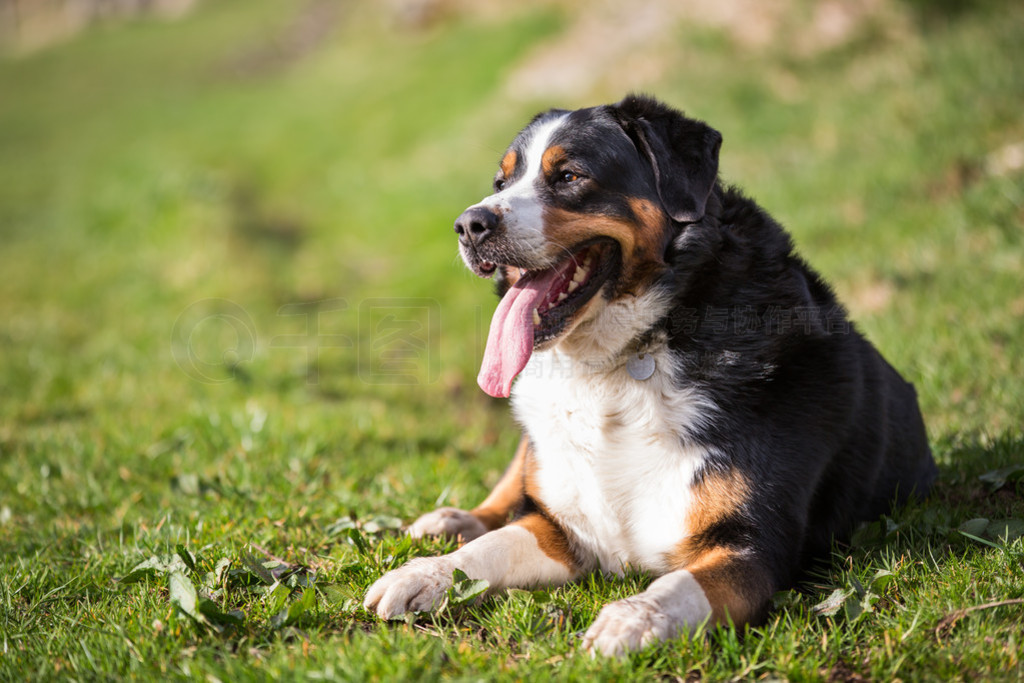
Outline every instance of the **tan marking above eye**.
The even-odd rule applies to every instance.
[[[557,167],[565,162],[567,158],[566,150],[561,145],[553,145],[544,152],[541,162],[542,172],[545,177],[551,176]]]
[[[518,159],[517,154],[514,150],[509,150],[501,161],[500,166],[501,171],[505,179],[509,178],[513,173]]]

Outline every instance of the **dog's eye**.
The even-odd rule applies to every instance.
[[[506,184],[505,180],[501,178],[497,178],[494,182],[494,190],[500,192],[505,188]]]
[[[563,182],[567,183],[571,183],[576,181],[580,179],[580,177],[577,173],[567,170],[562,172],[560,179]]]

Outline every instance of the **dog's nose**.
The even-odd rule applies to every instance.
[[[480,244],[490,237],[498,227],[499,217],[494,211],[483,207],[472,207],[461,214],[455,222],[454,228],[459,237],[459,241],[464,244]]]

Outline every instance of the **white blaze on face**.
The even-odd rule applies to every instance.
[[[544,153],[548,148],[555,133],[562,127],[569,114],[562,114],[538,125],[528,140],[525,152],[525,170],[516,181],[508,185],[501,191],[491,195],[475,205],[495,210],[502,216],[506,234],[516,245],[516,251],[526,259],[538,261],[537,265],[552,266],[554,262],[548,262],[546,241],[543,232],[543,205],[537,191],[538,180],[542,174],[542,161]]]
[[[538,125],[531,131],[525,152],[525,170],[517,180],[501,191],[475,205],[500,214],[504,232],[501,237],[515,250],[517,259],[531,264],[532,275],[520,279],[506,292],[493,315],[483,360],[477,382],[485,392],[494,397],[509,397],[512,382],[526,365],[533,351],[535,326],[540,323],[537,307],[559,276],[557,269],[551,268],[562,251],[558,248],[552,249],[544,234],[543,217],[543,203],[536,190],[543,180],[542,160],[553,136],[567,118],[564,114]]]

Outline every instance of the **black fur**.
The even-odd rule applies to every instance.
[[[717,179],[720,133],[649,97],[631,96],[616,105],[574,111],[551,143],[565,147],[580,170],[599,181],[599,189],[569,195],[540,178],[538,189],[548,204],[584,213],[627,216],[630,197],[659,202],[674,222],[664,259],[668,268],[647,285],[668,291],[674,303],[671,311],[646,336],[664,333],[680,364],[679,386],[693,385],[719,408],[711,421],[689,437],[721,454],[721,462],[709,462],[707,467],[738,470],[757,490],[732,514],[693,542],[752,551],[777,588],[790,585],[812,559],[825,557],[833,540],[845,540],[858,522],[872,519],[914,494],[925,495],[937,475],[914,391],[857,330],[827,284],[795,252],[790,237],[765,211],[735,188],[723,186]],[[535,125],[565,111],[553,110],[535,118],[513,143],[521,158]],[[508,288],[499,272],[498,294]]]
[[[658,193],[667,212],[676,222],[691,223],[699,220],[704,216],[706,202],[715,182],[718,166],[718,155],[722,140],[720,133],[701,122],[681,116],[678,112],[652,98],[630,95],[613,109],[620,117],[621,124],[636,146],[647,158],[655,175]]]
[[[467,210],[454,222],[465,264],[482,277],[495,275],[500,294],[513,282],[533,310],[530,330],[519,299],[506,301],[502,328],[515,324],[515,362],[525,363],[522,331],[533,333],[533,351],[565,342],[564,350],[595,368],[598,373],[532,378],[515,400],[541,402],[520,412],[525,434],[512,465],[483,504],[470,511],[443,509],[424,515],[411,526],[417,534],[486,535],[443,559],[417,559],[377,581],[363,604],[385,618],[437,604],[450,584],[452,563],[464,561],[498,587],[562,581],[599,566],[616,571],[616,560],[667,574],[643,594],[605,607],[584,637],[585,646],[614,655],[705,622],[745,624],[763,617],[775,591],[791,585],[811,560],[825,555],[834,539],[845,539],[856,525],[929,488],[936,475],[914,390],[856,330],[828,286],[797,256],[785,231],[752,201],[717,179],[720,133],[650,98],[631,96],[616,105],[542,113],[516,137],[495,182],[497,193]],[[648,380],[628,362],[653,349],[661,373],[647,391],[628,383]],[[510,372],[495,378],[493,356],[486,361],[480,386],[493,395],[508,396]],[[498,529],[518,510],[518,524],[537,544]],[[544,151],[530,148],[535,134],[554,115],[559,121],[543,130]],[[681,392],[684,410],[660,412],[675,390]],[[620,306],[589,308],[598,294]],[[634,403],[635,412],[620,411],[616,395]],[[674,413],[686,424],[666,425],[663,420]],[[479,553],[508,561],[478,563]],[[570,328],[579,310],[594,313]],[[576,476],[584,483],[554,481],[557,476]],[[664,438],[680,439],[680,448],[665,447]],[[613,460],[598,465],[604,447]],[[527,163],[537,177],[524,178]]]
[[[914,391],[857,330],[827,284],[795,252],[791,238],[765,211],[735,188],[724,186],[717,178],[720,133],[649,97],[631,96],[617,104],[573,111],[552,110],[539,115],[519,134],[511,147],[522,161],[535,129],[556,114],[570,117],[550,141],[566,150],[573,167],[593,181],[564,187],[550,178],[538,178],[535,187],[545,204],[583,214],[630,217],[630,200],[641,199],[660,205],[671,219],[661,268],[643,286],[661,289],[672,298],[672,309],[643,336],[665,336],[680,368],[676,384],[696,388],[719,408],[708,422],[687,437],[721,455],[704,469],[735,470],[756,488],[733,513],[690,541],[697,546],[725,546],[751,552],[776,589],[791,585],[811,560],[826,556],[833,541],[846,539],[859,521],[872,519],[914,494],[925,495],[937,475]],[[498,262],[510,246],[499,233],[481,249],[485,257]],[[629,294],[612,282],[603,291],[608,298]],[[508,287],[500,268],[495,282],[500,296]],[[509,179],[523,173],[521,162]]]
[[[670,314],[658,323],[681,364],[680,385],[695,385],[720,408],[712,422],[692,437],[723,454],[721,466],[737,469],[758,489],[732,517],[716,527],[709,545],[731,538],[736,545],[750,548],[770,567],[778,587],[789,585],[810,560],[826,555],[833,540],[845,540],[858,522],[873,519],[914,494],[926,494],[937,475],[914,391],[856,329],[826,283],[794,251],[791,239],[771,217],[738,190],[715,184],[702,220],[683,226],[665,256],[673,275],[659,285],[673,288],[675,304]],[[651,127],[662,140],[651,147],[684,147],[683,166],[697,153],[705,154],[693,170],[675,173],[703,180],[707,168],[717,168],[717,135],[662,105],[632,98],[619,106],[630,116],[639,109],[668,119]],[[678,131],[692,140],[679,142]]]

